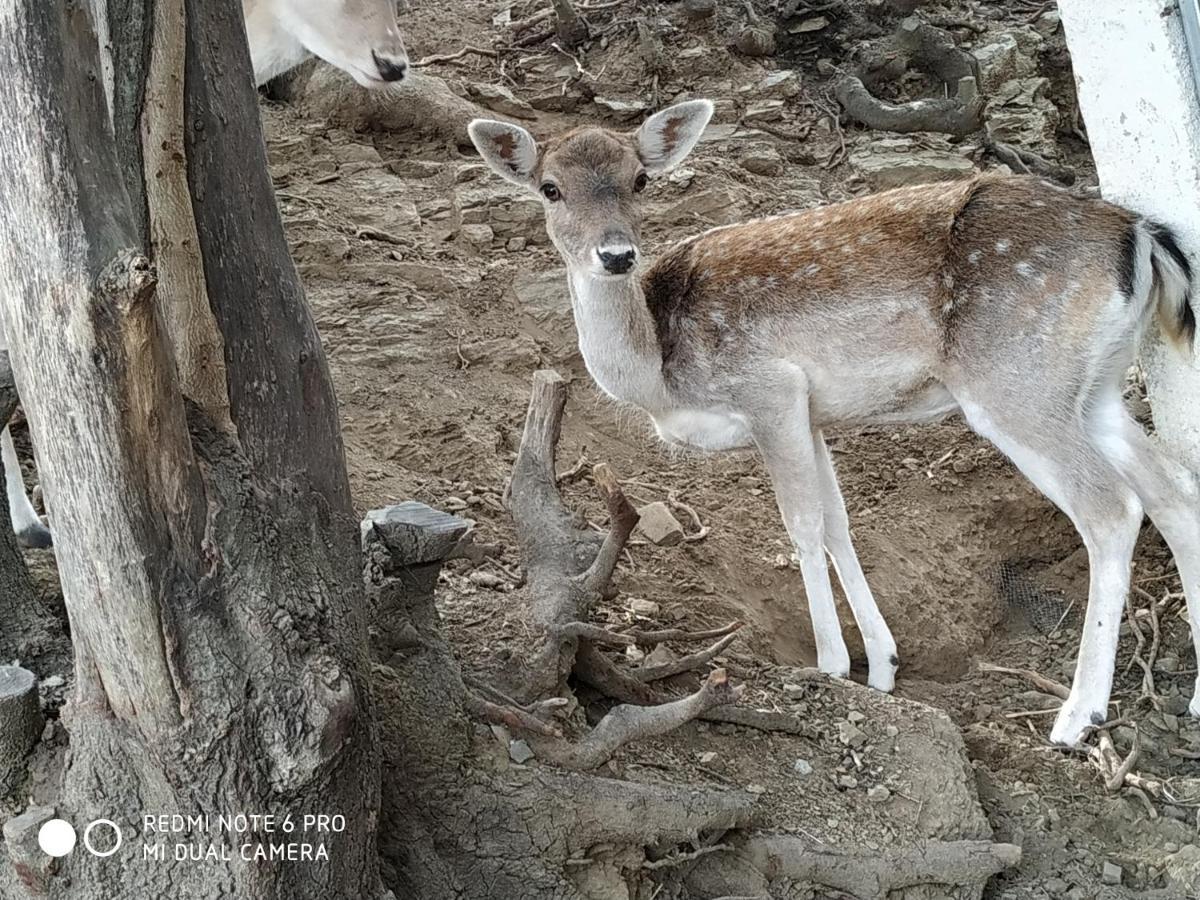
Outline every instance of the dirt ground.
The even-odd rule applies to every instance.
[[[739,619],[748,624],[722,661],[750,689],[749,702],[810,717],[810,736],[765,735],[727,727],[689,726],[667,739],[622,751],[613,770],[664,769],[700,783],[737,784],[761,791],[777,826],[833,841],[853,822],[857,838],[877,847],[896,826],[878,815],[879,829],[862,829],[870,787],[891,783],[890,819],[923,815],[898,787],[918,774],[844,765],[836,729],[849,712],[839,691],[789,684],[791,668],[815,661],[802,588],[762,465],[752,455],[684,456],[660,446],[638,415],[612,405],[591,385],[577,352],[561,266],[541,227],[539,209],[488,174],[469,150],[415,134],[349,133],[308,117],[302,107],[267,105],[264,118],[284,218],[330,358],[340,397],[353,487],[362,510],[409,497],[474,519],[480,540],[507,548],[494,564],[454,563],[445,574],[438,605],[467,670],[523,652],[515,608],[522,589],[511,521],[501,502],[535,368],[551,366],[573,380],[559,459],[564,470],[580,458],[613,465],[637,503],[673,498],[695,509],[708,537],[666,548],[636,540],[620,576],[621,595],[597,614],[600,621],[628,623],[643,610],[652,622],[704,627]],[[1173,565],[1158,535],[1148,526],[1135,561],[1137,624],[1150,636],[1150,605],[1162,634],[1154,673],[1160,710],[1143,701],[1132,633],[1123,641],[1116,696],[1139,732],[1142,755],[1136,770],[1170,782],[1169,801],[1107,791],[1083,755],[1052,749],[1045,740],[1056,702],[1017,678],[979,671],[979,662],[1030,668],[1068,684],[1087,586],[1086,558],[1072,526],[997,453],[956,418],[934,426],[837,432],[831,440],[860,555],[903,657],[896,696],[943,710],[961,731],[984,811],[996,838],[1024,847],[1022,866],[993,880],[988,897],[1184,896],[1198,866],[1200,726],[1182,715],[1195,670]],[[663,33],[668,67],[650,76],[626,5],[593,16],[604,35],[583,60],[540,47],[495,59],[475,57],[430,69],[453,84],[505,84],[530,128],[541,135],[587,121],[631,128],[640,115],[615,103],[706,96],[719,102],[715,128],[680,173],[649,190],[651,251],[710,225],[843,199],[875,186],[837,150],[888,137],[847,126],[843,139],[830,124],[826,75],[852,44],[835,23],[770,59],[753,60],[726,47],[745,15],[732,4],[707,23],[689,24],[678,4],[650,4],[637,10]],[[1061,28],[1036,5],[954,3],[940,11],[969,25],[954,32],[966,47],[983,46],[996,32],[1033,25],[1046,38],[1036,62],[1061,113],[1054,153],[1094,184],[1085,146],[1069,127],[1074,103]],[[507,17],[517,22],[537,6],[453,1],[408,12],[403,21],[414,57],[492,44]],[[797,87],[781,120],[757,122],[769,75],[791,69]],[[566,499],[602,527],[604,511],[585,469],[565,484]],[[884,718],[903,734],[906,706],[890,704]],[[1120,885],[1103,884],[1105,863],[1120,865]],[[811,121],[808,141],[780,136]],[[802,778],[795,761],[810,761],[815,773]],[[1122,728],[1116,742],[1127,749],[1133,731]]]
[[[685,456],[661,446],[638,415],[607,402],[590,381],[578,355],[562,267],[541,226],[540,206],[490,175],[468,148],[417,132],[345,131],[293,104],[263,103],[263,117],[280,208],[336,380],[354,496],[361,511],[411,498],[474,520],[478,540],[505,548],[494,562],[454,561],[443,574],[438,607],[466,670],[485,671],[522,654],[520,568],[512,522],[501,500],[518,443],[533,370],[550,366],[572,380],[558,464],[609,462],[637,504],[671,498],[692,508],[708,536],[664,548],[636,538],[619,575],[620,594],[595,614],[600,623],[648,622],[702,629],[741,619],[747,625],[720,661],[747,689],[745,704],[793,712],[812,726],[795,736],[694,723],[661,740],[624,749],[609,766],[613,774],[746,787],[760,795],[770,825],[818,840],[878,848],[920,832],[939,787],[921,781],[924,753],[958,751],[953,727],[918,744],[907,725],[945,714],[961,734],[967,767],[994,838],[1023,846],[1023,863],[991,881],[984,896],[995,898],[1185,897],[1200,889],[1200,725],[1184,715],[1195,668],[1175,569],[1159,536],[1148,525],[1136,555],[1134,620],[1149,646],[1155,628],[1154,702],[1144,699],[1133,630],[1125,625],[1115,697],[1137,731],[1142,755],[1134,771],[1168,782],[1162,796],[1107,791],[1084,755],[1051,748],[1045,740],[1057,701],[1016,677],[980,671],[979,663],[1028,668],[1069,684],[1087,588],[1086,556],[1070,523],[958,417],[933,426],[847,430],[829,435],[862,563],[900,647],[899,702],[806,680],[796,670],[815,661],[803,590],[763,467],[753,455]],[[902,153],[931,149],[984,168],[998,165],[976,145],[925,135],[902,138],[831,123],[830,77],[872,33],[844,27],[836,12],[813,11],[772,57],[753,59],[729,49],[746,16],[740,4],[723,3],[714,19],[689,23],[681,3],[592,3],[593,45],[577,58],[538,42],[531,48],[428,67],[462,93],[545,134],[586,122],[633,128],[642,111],[687,96],[707,96],[719,104],[714,126],[683,170],[649,188],[649,252],[712,225],[845,199],[882,185],[865,151],[899,139]],[[1069,66],[1051,3],[944,3],[925,15],[961,23],[951,33],[970,50],[1013,28],[1042,35],[1035,73],[1059,113],[1049,151],[1088,184],[1095,178],[1074,121]],[[508,42],[509,26],[537,11],[535,2],[448,0],[411,9],[400,20],[413,58]],[[601,528],[605,510],[586,467],[564,482],[565,499]],[[650,22],[663,43],[658,57],[639,42],[634,18]],[[860,754],[839,738],[855,722],[869,735]],[[857,681],[866,679],[856,632],[845,611]],[[480,755],[500,767],[510,762],[481,736]],[[1133,727],[1116,728],[1117,749],[1129,750]],[[504,84],[515,102],[473,89]],[[970,804],[951,790],[939,802]]]

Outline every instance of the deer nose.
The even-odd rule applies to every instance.
[[[388,82],[395,82],[403,79],[409,66],[406,59],[392,59],[384,57],[373,51],[372,56],[382,79]]]
[[[633,267],[637,253],[636,249],[630,246],[622,246],[620,247],[606,247],[598,250],[598,257],[604,269],[611,274],[625,274]]]

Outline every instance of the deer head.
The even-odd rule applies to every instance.
[[[270,4],[277,20],[306,50],[348,73],[362,86],[376,87],[403,79],[408,67],[408,58],[397,24],[395,0],[258,0]]]
[[[474,120],[469,127],[470,138],[489,167],[507,180],[539,195],[543,201],[549,237],[572,270],[603,278],[625,278],[635,271],[640,255],[640,227],[643,213],[637,199],[651,178],[663,174],[681,162],[694,147],[714,111],[708,99],[680,103],[650,117],[635,133],[624,133],[591,126],[572,131],[539,145],[530,133],[517,125],[490,120]]]

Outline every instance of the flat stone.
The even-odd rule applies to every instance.
[[[804,777],[811,775],[813,771],[813,767],[808,760],[801,758],[794,761],[792,768],[793,772],[798,775]]]
[[[875,803],[881,803],[885,802],[890,798],[891,794],[890,790],[886,787],[882,785],[876,785],[867,790],[867,796],[868,800]]]
[[[1123,871],[1121,866],[1111,862],[1104,862],[1102,872],[1102,883],[1106,885],[1120,885],[1122,882]]]
[[[469,83],[467,87],[468,94],[479,104],[494,111],[516,118],[528,120],[537,119],[537,114],[527,102],[516,97],[512,92],[502,85],[490,83]]]
[[[510,741],[509,748],[509,755],[512,760],[519,764],[523,764],[533,759],[535,755],[527,743],[523,740],[517,740]]]
[[[361,526],[364,545],[373,537],[381,541],[401,565],[417,565],[441,561],[453,550],[470,526],[465,520],[435,509],[416,501],[406,501],[395,505],[369,511]]]
[[[867,735],[858,726],[851,722],[847,721],[843,721],[838,723],[839,740],[845,745],[854,748],[860,748],[867,743]]]
[[[495,233],[489,225],[481,224],[467,225],[462,226],[461,232],[464,239],[469,243],[478,247],[490,247],[495,237]]]
[[[659,614],[661,610],[660,604],[654,601],[638,598],[634,598],[629,601],[629,607],[635,614],[643,616],[655,616]]]
[[[949,150],[922,148],[912,140],[901,138],[887,138],[871,142],[850,152],[850,164],[877,189],[882,190],[912,184],[926,183],[968,177],[976,172],[974,164],[959,153]]]
[[[739,157],[738,162],[741,167],[754,174],[770,177],[774,177],[782,174],[785,167],[783,158],[775,148],[764,144],[751,147]]]
[[[661,546],[674,546],[682,541],[684,534],[683,527],[671,512],[666,503],[659,501],[644,506],[638,509],[640,518],[637,527],[639,531],[655,544]]]

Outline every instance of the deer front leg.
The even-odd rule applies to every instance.
[[[816,430],[812,436],[821,487],[821,498],[824,515],[824,546],[835,568],[863,639],[869,667],[868,682],[871,687],[886,693],[892,692],[899,662],[895,640],[875,601],[860,564],[851,539],[849,520],[830,455],[822,434]]]
[[[755,440],[769,472],[784,523],[798,556],[812,621],[820,671],[838,677],[848,677],[850,666],[849,654],[842,634],[824,551],[824,516],[819,468],[809,423],[808,396],[804,389],[787,410],[765,416],[752,426]]]

